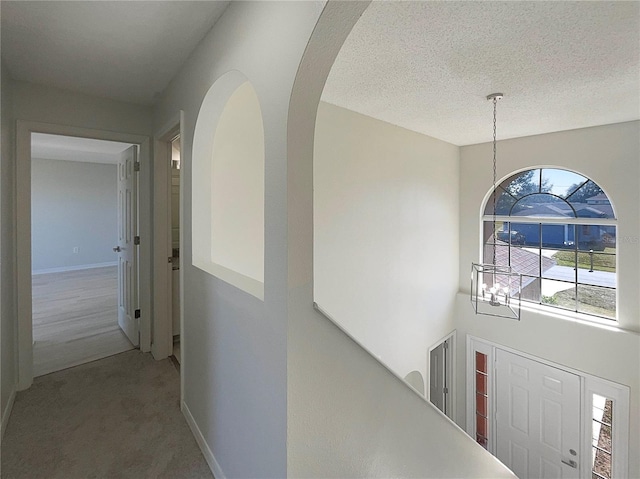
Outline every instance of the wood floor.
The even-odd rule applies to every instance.
[[[67,272],[33,275],[33,299],[34,377],[110,356],[134,348],[119,327],[117,321],[117,266]]]

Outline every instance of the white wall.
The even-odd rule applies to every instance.
[[[117,243],[117,168],[115,164],[106,164],[40,159],[33,158],[31,166],[32,188],[32,268],[35,273],[50,270],[64,270],[83,266],[117,262],[117,257],[112,249]],[[78,247],[78,252],[74,253],[74,247]]]
[[[183,213],[183,238],[184,312],[181,345],[183,357],[184,405],[191,414],[204,442],[221,468],[215,471],[229,477],[284,477],[287,473],[287,283],[286,144],[287,109],[292,85],[302,53],[321,10],[322,2],[232,2],[212,30],[200,44],[164,94],[156,109],[156,128],[160,129],[171,121],[180,110],[184,111],[182,146],[184,198]],[[192,219],[192,152],[196,118],[205,95],[217,79],[234,69],[241,72],[252,84],[258,96],[263,117],[265,142],[264,198],[265,245],[264,280],[264,301],[192,265],[193,254]]]
[[[15,267],[15,239],[14,202],[15,160],[14,140],[15,130],[12,104],[13,84],[8,74],[8,70],[2,64],[1,69],[1,90],[0,102],[1,120],[0,197],[0,303],[1,325],[0,323],[1,378],[0,391],[1,403],[0,415],[4,415],[11,394],[15,391],[17,362],[16,337]]]
[[[618,298],[619,328],[605,329],[589,323],[563,319],[539,312],[523,311],[520,322],[505,319],[474,315],[468,299],[470,262],[480,260],[480,218],[483,199],[491,188],[491,143],[461,147],[460,187],[460,290],[466,293],[459,295],[456,326],[463,339],[466,332],[587,373],[629,386],[631,390],[630,447],[630,477],[640,477],[640,457],[633,452],[640,451],[640,334],[640,308],[638,290],[640,282],[640,227],[638,209],[640,198],[638,183],[640,176],[640,122],[630,122],[501,141],[498,145],[498,178],[504,177],[516,170],[539,166],[554,166],[570,169],[586,175],[603,187],[616,209],[618,221]],[[459,351],[459,378],[458,415],[461,425],[464,420],[464,378],[465,352],[462,347]]]
[[[151,108],[143,106],[106,99],[45,86],[15,81],[14,117],[19,120],[26,120],[72,126],[85,128],[150,136],[152,132]]]
[[[260,282],[264,281],[264,132],[259,100],[250,82],[244,82],[229,98],[219,119],[212,145],[211,212],[211,260],[215,263]]]
[[[458,147],[327,103],[320,103],[316,125],[314,155],[314,298],[318,305],[383,362],[402,377],[413,371],[418,371],[427,380],[427,350],[453,329],[453,314],[458,285]]]

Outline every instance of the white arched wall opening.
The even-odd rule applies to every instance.
[[[313,307],[313,158],[316,115],[324,85],[340,48],[370,2],[328,2],[313,32],[298,70],[291,97],[287,126],[288,312],[287,376],[288,380],[287,475],[310,477],[515,477],[437,409],[430,406],[396,374],[385,367]]]
[[[258,97],[248,78],[239,71],[230,71],[219,78],[208,91],[200,108],[194,132],[192,163],[192,265],[241,289],[260,299],[264,299],[264,171],[265,159],[264,130]]]

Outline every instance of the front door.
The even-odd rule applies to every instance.
[[[118,323],[120,327],[134,346],[139,346],[139,324],[136,315],[138,288],[137,248],[135,238],[137,234],[137,180],[136,175],[137,147],[133,146],[122,152],[118,165],[118,243],[114,250],[118,255]]]
[[[546,478],[579,478],[580,430],[580,378],[573,374],[502,350],[496,349],[496,425],[497,457],[521,479]]]

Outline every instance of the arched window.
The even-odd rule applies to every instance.
[[[615,320],[616,315],[616,224],[613,206],[601,187],[591,180],[577,173],[563,169],[539,168],[517,173],[504,180],[489,197],[484,212],[483,225],[484,263],[492,263],[494,247],[497,265],[508,265],[523,276],[522,300]],[[495,202],[496,228],[492,231],[494,196]]]

